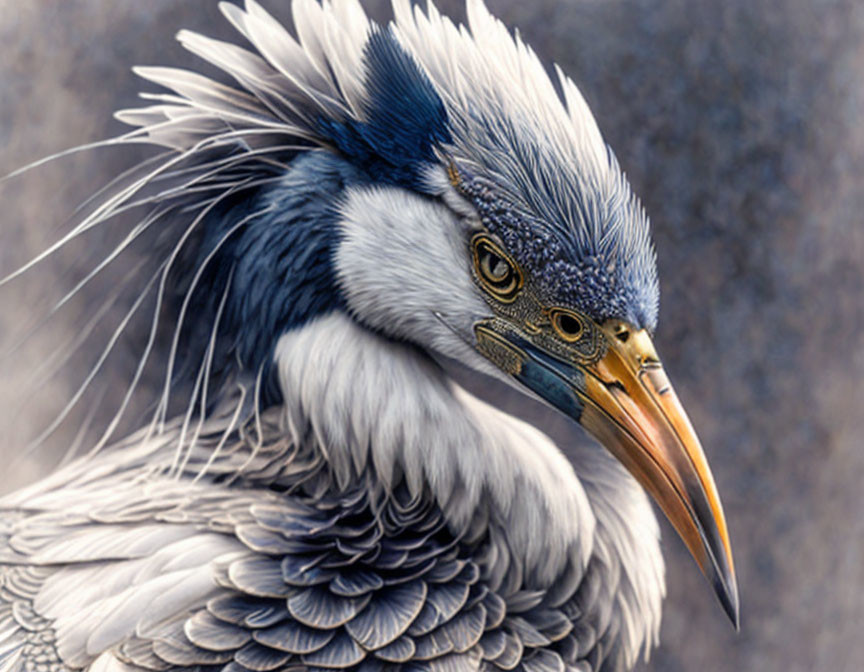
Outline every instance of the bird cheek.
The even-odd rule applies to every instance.
[[[521,374],[526,357],[524,352],[507,340],[495,327],[495,322],[501,321],[494,319],[475,323],[474,331],[478,351],[504,372],[515,377]]]

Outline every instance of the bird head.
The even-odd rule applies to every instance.
[[[487,12],[480,0],[468,0],[469,33],[440,16],[431,4],[426,14],[406,2],[395,2],[396,21],[385,29],[369,23],[355,2],[294,2],[299,43],[252,0],[244,9],[224,4],[226,15],[260,52],[254,54],[192,34],[180,34],[186,46],[229,72],[244,87],[242,92],[162,70],[141,73],[177,92],[156,108],[125,117],[143,127],[152,141],[195,152],[203,130],[233,139],[245,131],[243,152],[262,152],[255,139],[284,131],[352,167],[333,196],[332,271],[340,306],[366,327],[501,379],[574,419],[613,454],[652,496],[682,538],[737,627],[738,597],[729,537],[718,493],[700,442],[672,386],[651,338],[657,323],[659,295],[655,255],[647,219],[577,87],[558,70],[558,91],[534,53]]]
[[[655,261],[646,219],[630,195],[597,194],[618,205],[615,211],[603,213],[609,220],[607,248],[585,247],[571,231],[552,225],[508,199],[506,189],[494,181],[472,176],[452,163],[446,169],[448,192],[439,204],[399,188],[381,187],[349,194],[343,206],[342,240],[336,252],[336,265],[345,299],[356,319],[379,332],[417,344],[431,353],[444,355],[468,367],[495,376],[575,420],[619,460],[655,500],[684,541],[736,627],[738,622],[737,589],[727,526],[714,479],[696,433],[671,384],[653,342],[658,296]],[[616,179],[614,189],[627,189],[623,182]],[[609,170],[618,169],[609,154]]]
[[[494,373],[577,421],[628,469],[660,506],[713,586],[724,608],[737,627],[738,599],[729,536],[719,496],[701,444],[669,380],[651,338],[657,322],[659,295],[655,254],[646,217],[575,85],[559,73],[565,100],[563,104],[534,56],[476,3],[468,3],[473,42],[455,41],[464,52],[449,57],[474,66],[467,75],[445,70],[418,32],[405,28],[399,35],[412,54],[397,51],[382,32],[367,50],[369,81],[380,73],[381,108],[401,119],[415,119],[412,130],[425,129],[429,158],[418,165],[412,188],[377,185],[348,195],[344,204],[343,237],[336,256],[344,294],[357,317],[376,329],[453,358],[474,369]],[[411,85],[394,86],[392,73],[412,71]],[[383,63],[382,55],[400,58],[402,63]]]

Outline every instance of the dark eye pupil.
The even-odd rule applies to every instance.
[[[562,332],[571,335],[578,335],[581,331],[582,327],[578,319],[566,314],[561,314],[558,318],[558,325]]]

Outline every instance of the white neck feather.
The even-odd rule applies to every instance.
[[[657,643],[661,603],[665,590],[656,519],[643,491],[612,457],[596,445],[568,450],[569,462],[545,433],[477,399],[450,380],[442,369],[416,348],[385,339],[337,312],[282,336],[275,355],[285,406],[267,411],[276,431],[290,435],[292,444],[318,450],[325,457],[337,486],[347,487],[369,469],[385,487],[403,479],[413,494],[432,493],[454,532],[477,531],[478,523],[498,535],[498,549],[503,549],[520,585],[505,579],[512,590],[547,588],[566,575],[571,589],[585,582],[594,585],[587,592],[608,596],[608,601],[594,599],[584,618],[615,624],[614,635],[631,667],[641,650],[647,652]],[[104,503],[106,476],[117,483],[120,469],[136,481],[165,480],[165,467],[174,461],[180,423],[174,423],[165,434],[146,440],[143,431],[117,449],[78,461],[45,480],[6,499],[7,506],[36,506],[47,508],[89,507],[93,496]],[[242,470],[250,457],[241,451],[226,451],[214,468]],[[201,445],[193,461],[206,471],[213,445]],[[214,421],[213,437],[224,431],[225,419]]]
[[[429,488],[454,530],[464,530],[478,518],[486,518],[507,534],[506,543],[527,587],[545,589],[568,570],[582,576],[592,557],[609,571],[607,590],[612,591],[625,654],[631,662],[657,644],[665,584],[657,521],[642,489],[611,456],[595,446],[570,451],[570,459],[578,466],[579,476],[552,440],[532,426],[477,399],[448,378],[442,369],[416,348],[385,339],[337,312],[281,337],[275,354],[284,397],[286,429],[310,426],[339,486],[347,486],[369,467],[385,486],[403,478],[414,495]]]
[[[287,427],[311,426],[339,485],[343,487],[369,466],[386,486],[403,475],[413,495],[428,487],[453,528],[463,530],[483,511],[508,531],[508,546],[538,587],[548,586],[561,572],[569,560],[584,568],[590,555],[596,522],[584,490],[570,464],[548,437],[533,427],[482,402],[449,380],[440,367],[415,348],[383,339],[342,314],[331,314],[282,337],[275,352],[284,396]]]

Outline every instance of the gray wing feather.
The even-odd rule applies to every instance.
[[[351,636],[366,649],[375,650],[382,648],[398,639],[408,628],[422,609],[427,595],[427,587],[425,582],[417,580],[379,591],[372,597],[367,607],[352,620],[346,624],[346,629]]]
[[[264,630],[254,632],[253,636],[256,641],[266,646],[298,655],[309,654],[319,650],[331,642],[337,632],[333,630],[325,630],[310,628],[295,621],[286,619],[277,625]]]
[[[340,630],[328,645],[314,653],[302,656],[302,661],[308,665],[329,668],[343,669],[352,667],[362,662],[366,656],[366,652],[359,645],[346,631]]]
[[[548,650],[540,649],[535,652],[520,663],[525,672],[565,672],[565,665],[560,655]]]
[[[184,623],[184,632],[189,641],[201,648],[213,651],[229,651],[238,649],[252,640],[252,630],[220,620],[207,611],[200,611]]]
[[[458,653],[464,653],[468,651],[478,643],[484,632],[485,616],[485,609],[481,603],[470,610],[461,613],[441,627],[442,633],[453,642],[454,650]]]
[[[282,575],[279,561],[268,557],[249,557],[233,563],[228,567],[228,585],[239,591],[253,596],[279,598],[284,598],[294,594],[292,588],[282,580]]]
[[[515,668],[523,657],[524,650],[524,646],[520,639],[511,633],[505,631],[504,636],[504,646],[502,652],[495,658],[491,660],[499,669],[509,670]]]
[[[205,481],[126,479],[119,490],[106,489],[105,480],[78,476],[66,493],[33,493],[39,508],[9,510],[0,533],[0,672],[19,672],[37,654],[59,666],[52,672],[89,667],[107,672],[164,671],[180,668],[232,672],[266,672],[300,666],[312,670],[350,669],[359,671],[519,669],[541,672],[578,669],[586,662],[594,669],[615,669],[615,653],[604,649],[614,629],[597,605],[608,597],[609,558],[595,557],[579,583],[564,575],[555,588],[572,585],[568,598],[555,591],[528,590],[500,534],[494,531],[468,544],[450,529],[431,498],[410,497],[404,486],[377,495],[364,486],[342,493],[321,474],[307,475],[290,496],[248,483],[223,486]],[[591,610],[595,616],[590,624],[581,615]],[[489,558],[509,566],[503,573]]]
[[[264,646],[254,642],[250,642],[236,652],[234,658],[236,663],[246,669],[255,672],[267,672],[283,667],[291,658],[293,654],[269,647]]]
[[[313,586],[289,598],[287,603],[288,611],[297,621],[310,627],[331,629],[344,625],[356,617],[359,612],[368,604],[370,597],[348,598],[335,595],[325,588],[318,586]]]
[[[379,589],[384,585],[383,579],[378,575],[369,571],[347,569],[336,576],[330,583],[330,590],[336,594],[345,597],[358,597]]]
[[[386,646],[375,651],[375,656],[383,661],[395,663],[403,663],[412,659],[416,652],[416,645],[411,637],[403,636]]]
[[[209,601],[206,609],[220,620],[237,625],[255,628],[267,628],[282,620],[284,616],[284,600],[260,600],[240,594],[232,593],[225,593]]]

